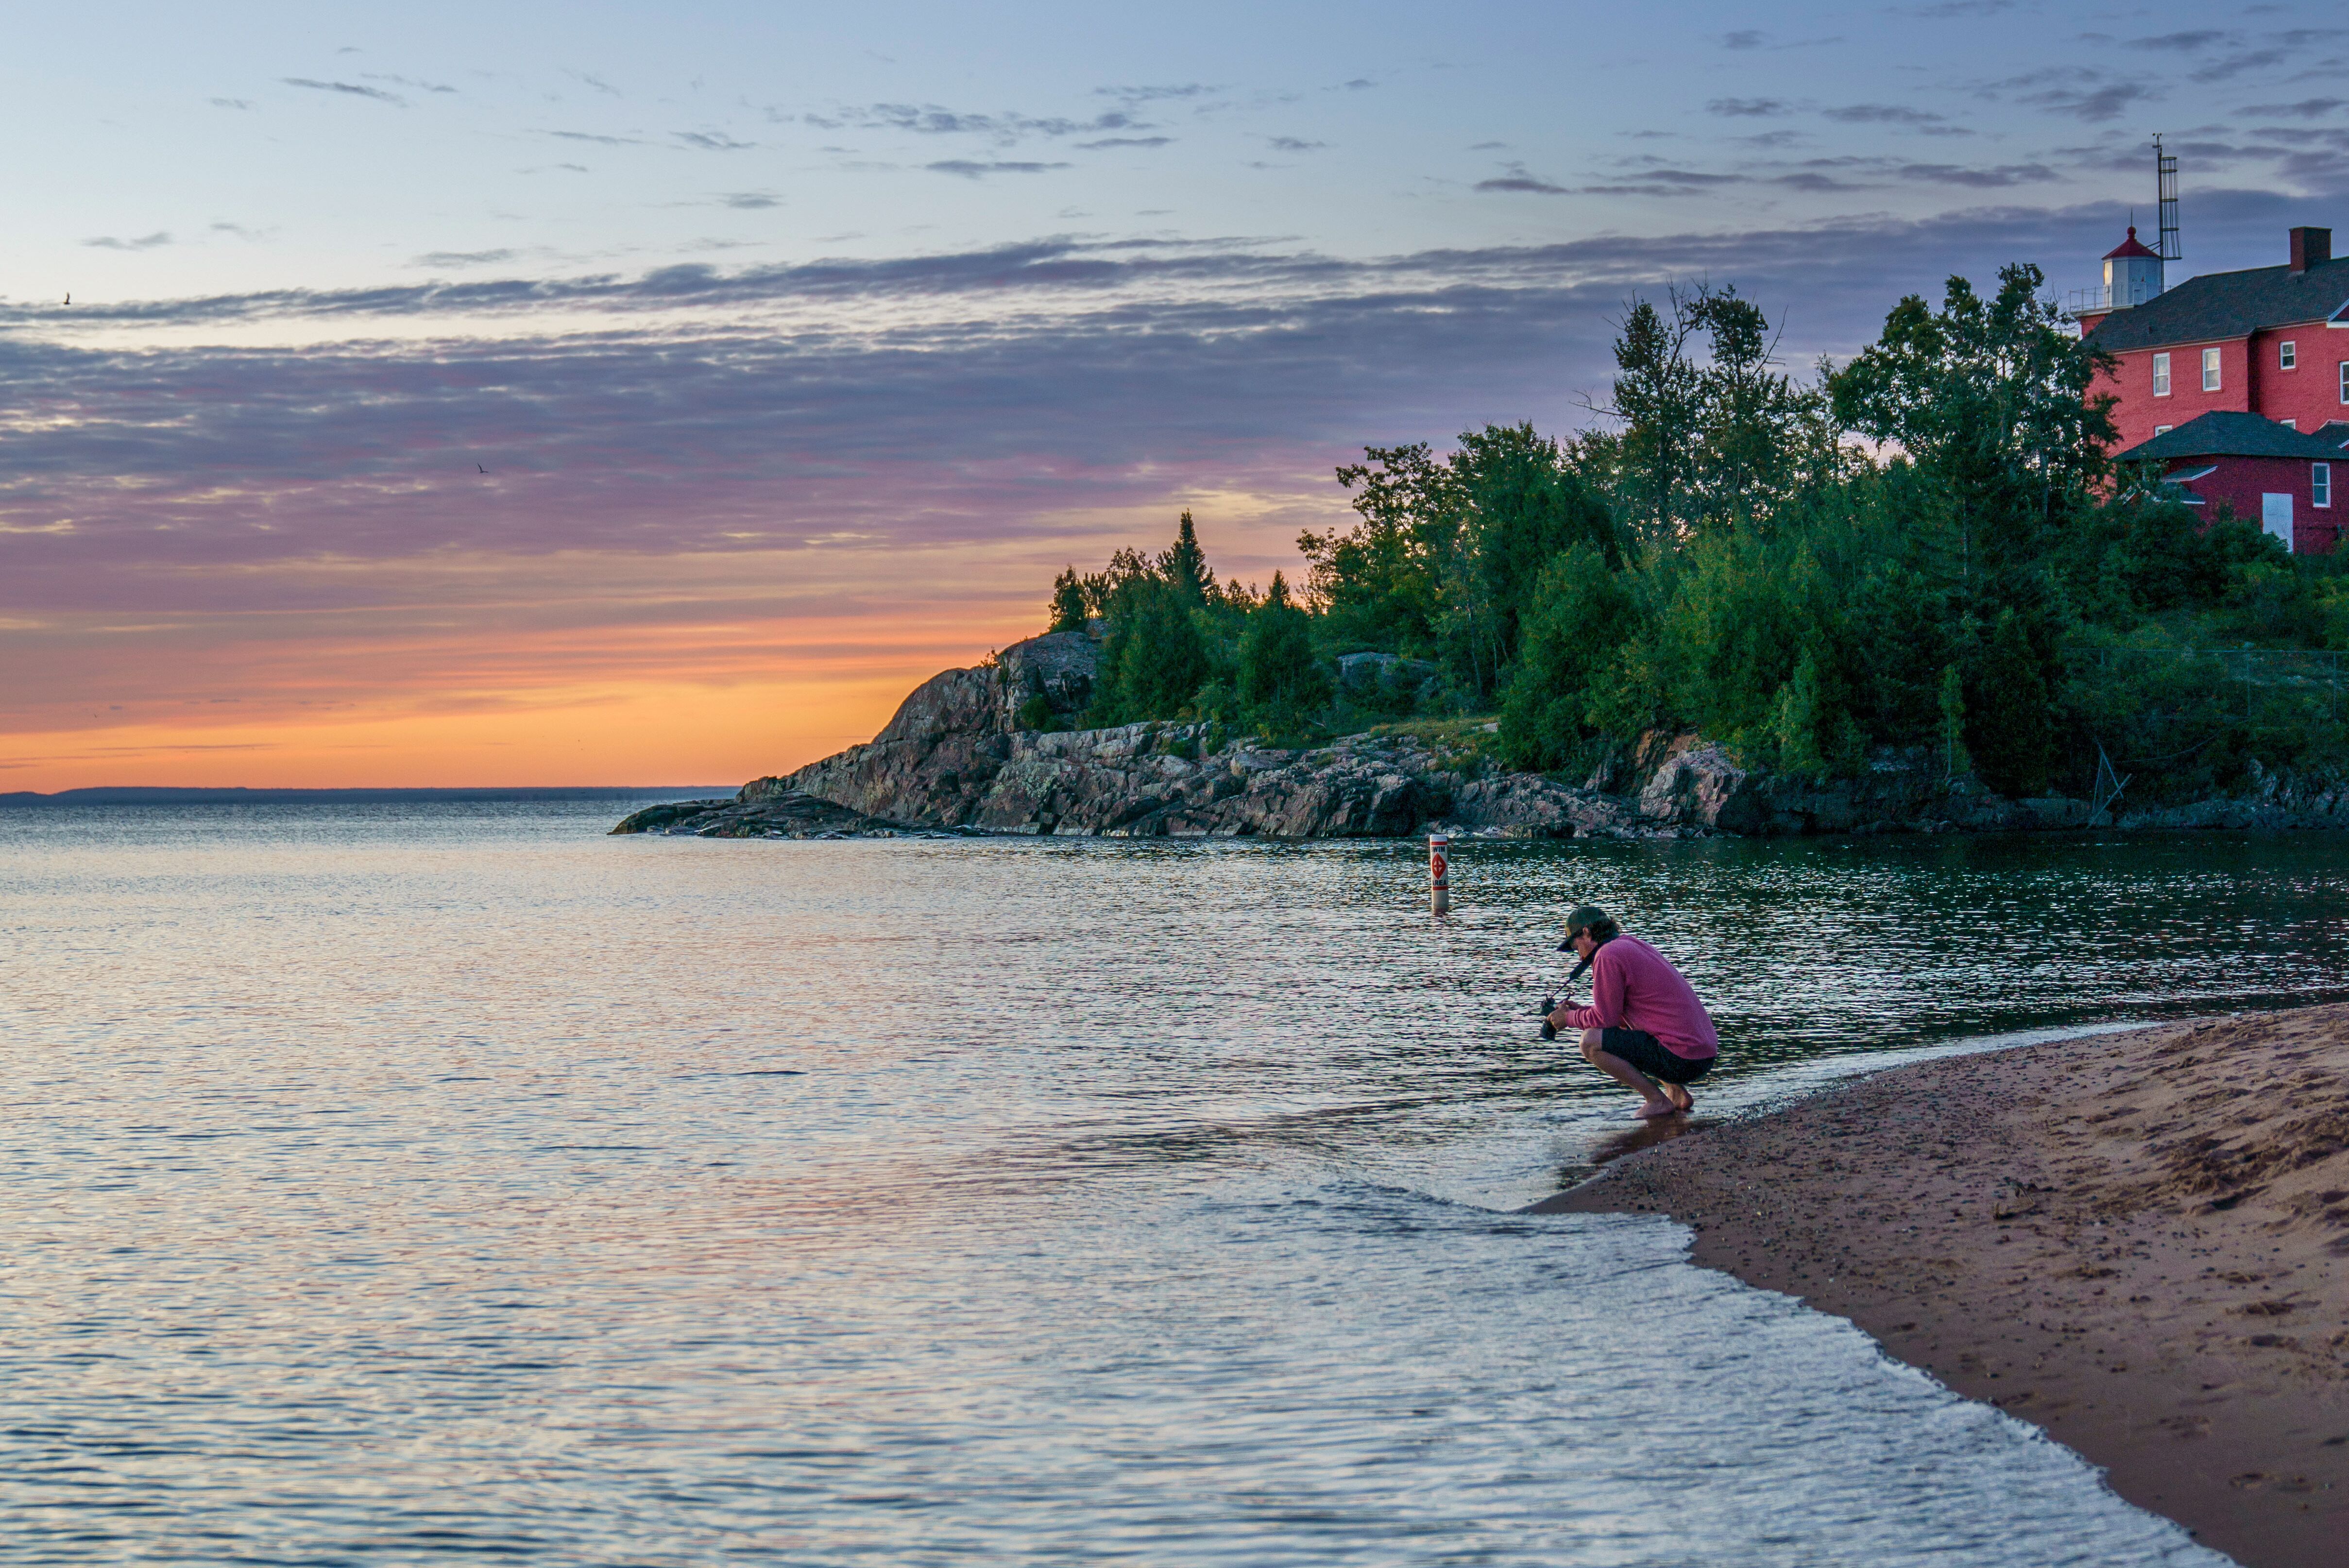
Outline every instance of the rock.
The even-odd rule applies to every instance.
[[[634,813],[613,832],[802,837],[930,831],[1158,836],[1400,836],[1441,826],[1456,834],[1505,838],[1631,837],[1842,833],[2043,831],[2090,826],[2089,803],[2057,795],[2013,802],[1988,793],[1968,774],[1950,780],[1930,750],[1880,748],[1857,776],[1821,782],[1774,774],[1696,734],[1654,732],[1603,762],[1580,787],[1535,774],[1502,773],[1474,753],[1447,753],[1411,734],[1350,736],[1301,752],[1225,735],[1216,725],[1155,722],[1083,732],[1022,725],[1040,697],[1056,726],[1084,711],[1099,668],[1096,636],[1071,630],[1017,643],[983,666],[945,671],[918,686],[874,739],[782,776],[751,781],[734,800],[667,803]],[[2349,776],[2274,773],[2253,766],[2249,794],[2136,813],[2120,805],[2118,827],[2349,827]],[[1341,658],[1341,680],[1351,685],[1421,679],[1418,663],[1381,653]]]
[[[1628,802],[1589,788],[1565,785],[1536,774],[1506,774],[1468,782],[1456,792],[1445,827],[1475,836],[1508,838],[1628,837],[1676,836],[1676,829],[1661,828],[1647,821]]]
[[[1671,823],[1733,833],[1761,829],[1768,816],[1767,807],[1749,787],[1754,776],[1716,743],[1688,743],[1666,756],[1639,794],[1639,814],[1652,823]],[[1684,742],[1696,742],[1697,737],[1683,737]]]
[[[905,825],[865,816],[836,803],[797,792],[767,792],[751,798],[747,789],[737,798],[672,803],[648,807],[631,815],[610,831],[615,834],[654,833],[665,835],[725,837],[838,838],[854,836],[895,836],[905,829]]]

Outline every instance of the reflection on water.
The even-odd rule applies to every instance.
[[[2329,839],[1454,846],[1455,917],[1425,916],[1417,846],[906,841],[804,845],[606,839],[595,807],[0,811],[10,1202],[0,1238],[0,1480],[13,1560],[399,1562],[478,1553],[557,1563],[1280,1562],[1669,1563],[2211,1562],[2175,1532],[2116,1502],[2064,1451],[1883,1360],[1848,1327],[1682,1264],[1680,1232],[1656,1220],[1511,1216],[1569,1173],[1681,1127],[1625,1123],[1630,1099],[1533,1030],[1563,909],[1595,900],[1682,961],[1716,1012],[1730,1054],[1699,1096],[1716,1113],[1877,1057],[1980,1036],[2340,996],[2345,873]]]

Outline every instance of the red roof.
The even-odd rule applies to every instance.
[[[2106,255],[2105,260],[2138,257],[2159,259],[2158,254],[2142,244],[2137,238],[2137,229],[2132,223],[2127,230],[2127,237],[2122,244]]]

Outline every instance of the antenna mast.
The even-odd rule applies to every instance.
[[[2153,143],[2157,157],[2157,186],[2158,208],[2158,253],[2164,261],[2182,260],[2178,223],[2178,159],[2164,151],[2161,135],[2156,132]]]

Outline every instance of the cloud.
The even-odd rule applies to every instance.
[[[1559,195],[1571,193],[1568,188],[1531,175],[1520,165],[1512,165],[1510,172],[1499,177],[1490,178],[1477,182],[1473,189],[1478,192],[1527,193]]]
[[[2048,67],[2002,82],[1983,90],[1986,96],[1996,98],[2003,91],[2017,92],[2017,101],[2094,123],[2116,119],[2132,105],[2161,96],[2138,79],[2106,81],[2102,72],[2091,67]]]
[[[2138,49],[2169,51],[2198,51],[2230,40],[2234,35],[2217,29],[2193,29],[2127,40],[2127,47]]]
[[[1950,128],[1944,116],[1902,105],[1864,103],[1823,109],[1822,114],[1828,119],[1849,124],[1886,124],[1958,134],[1973,134],[1960,128]]]
[[[404,107],[407,101],[397,95],[378,88],[352,83],[297,78],[279,78],[284,84],[298,88],[366,99]]]
[[[1741,29],[1725,34],[1722,39],[1723,47],[1733,50],[1750,50],[1763,47],[1767,35],[1757,29]]]
[[[1031,174],[1072,168],[1071,163],[1015,161],[978,161],[967,160],[948,160],[931,162],[925,166],[928,171],[975,180],[992,174],[1017,173]]]
[[[2247,105],[2236,111],[2244,118],[2269,117],[2314,119],[2326,117],[2342,109],[2349,100],[2336,98],[2319,98],[2302,100],[2292,104],[2268,106]]]
[[[1933,184],[1977,189],[2002,188],[2019,184],[2049,182],[2058,178],[2056,171],[2044,164],[2034,162],[1984,168],[1974,168],[1936,163],[1911,163],[1900,165],[1894,172],[1901,179]]]
[[[455,95],[459,90],[451,86],[438,84],[400,76],[383,73],[361,73],[365,80],[385,81],[423,91],[445,95]]]
[[[781,205],[781,200],[771,193],[761,192],[745,192],[722,194],[719,198],[720,203],[730,208],[743,210],[760,210],[774,208]]]
[[[544,133],[555,138],[612,147],[648,145],[638,139],[565,130],[553,130]]]
[[[678,131],[671,133],[677,140],[689,147],[705,151],[726,151],[750,150],[758,144],[739,140],[720,132]]]
[[[1709,101],[1705,107],[1708,113],[1723,118],[1759,118],[1781,115],[1789,112],[1789,106],[1782,100],[1766,98],[1718,98]]]
[[[1900,14],[1926,19],[1953,19],[1991,16],[2013,8],[2017,0],[1939,0],[1939,3],[1909,7]]]
[[[1305,140],[1290,136],[1275,136],[1268,139],[1268,144],[1275,150],[1292,152],[1300,152],[1325,149],[1329,144],[1321,141]]]
[[[595,90],[615,98],[623,96],[618,88],[591,74],[574,70],[567,70],[564,73]]]
[[[1355,91],[1371,90],[1378,85],[1374,80],[1365,78],[1357,78],[1347,80],[1340,85],[1342,90]]]
[[[1149,136],[1145,137],[1114,137],[1075,143],[1077,149],[1091,151],[1121,148],[1155,148],[1170,144],[1174,139],[1164,136]]]
[[[85,246],[119,251],[145,251],[174,244],[173,237],[168,231],[159,231],[138,238],[121,238],[111,236],[101,236],[86,239],[82,243]]]
[[[1195,99],[1219,89],[1199,83],[1174,85],[1104,87],[1094,88],[1095,96],[1113,98],[1131,106],[1142,103]]]
[[[239,99],[215,97],[208,100],[213,107],[236,110],[250,110],[254,107],[252,101]]]
[[[932,105],[882,103],[837,110],[832,116],[802,115],[802,121],[824,129],[849,127],[924,135],[979,137],[1007,144],[1030,137],[1061,139],[1081,135],[1098,136],[1151,130],[1151,126],[1125,109],[1107,111],[1085,119],[1031,116],[1010,112],[988,113],[957,111]]]
[[[518,253],[512,249],[492,249],[477,252],[454,252],[441,251],[428,253],[416,257],[411,265],[440,268],[458,268],[493,265],[512,260]]]

